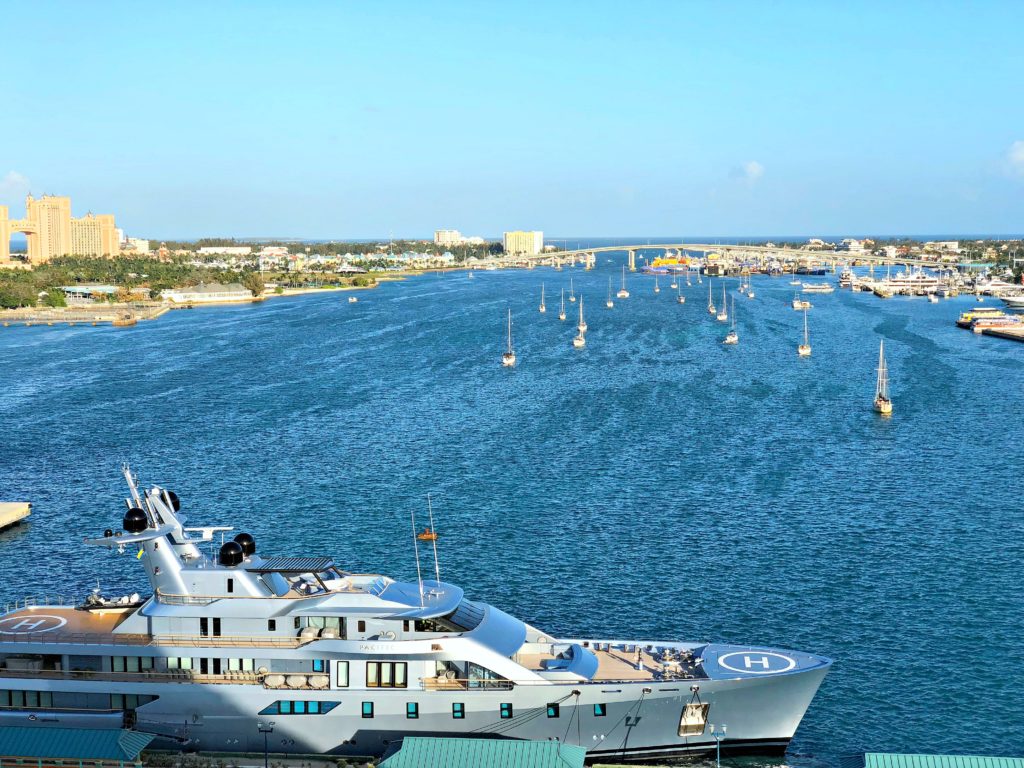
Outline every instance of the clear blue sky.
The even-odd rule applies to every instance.
[[[0,62],[8,108],[0,129],[0,200],[21,216],[25,191],[71,195],[75,212],[113,212],[130,235],[166,238],[210,235],[332,237],[427,236],[437,227],[490,236],[511,228],[538,228],[553,236],[946,233],[1020,233],[1024,228],[1024,2],[982,3],[675,2],[425,3],[420,2],[12,3],[5,6]]]

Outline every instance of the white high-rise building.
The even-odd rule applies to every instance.
[[[543,231],[511,231],[503,233],[503,246],[505,254],[518,256],[539,254],[543,249]]]

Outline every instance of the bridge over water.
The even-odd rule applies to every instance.
[[[877,264],[928,266],[937,267],[936,261],[903,257],[887,257],[864,252],[836,251],[816,251],[765,245],[717,244],[703,243],[648,243],[632,245],[619,245],[551,251],[527,257],[534,264],[559,264],[569,262],[583,262],[589,270],[595,265],[598,253],[627,253],[630,271],[636,271],[636,254],[641,251],[684,252],[707,254],[716,253],[732,261],[773,260],[785,263],[847,263],[855,261]]]

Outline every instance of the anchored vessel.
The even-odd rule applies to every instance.
[[[506,351],[502,354],[502,367],[514,367],[516,363],[516,355],[514,351],[512,340],[512,331],[511,308],[508,308],[507,343]]]
[[[886,361],[884,355],[884,341],[880,341],[879,360],[877,371],[876,392],[874,403],[874,407],[875,411],[884,416],[891,415],[893,406],[889,393],[888,371]]]
[[[261,751],[271,721],[270,752],[378,756],[403,735],[474,736],[559,740],[587,748],[589,760],[633,762],[715,751],[711,723],[729,726],[722,750],[782,754],[832,662],[803,652],[707,643],[557,638],[486,603],[468,599],[461,588],[436,579],[405,583],[383,575],[350,573],[327,557],[278,557],[261,555],[252,536],[223,527],[187,527],[177,495],[162,487],[141,490],[126,467],[129,495],[122,529],[85,542],[138,556],[154,593],[109,601],[95,594],[80,608],[41,604],[6,612],[0,619],[1,723],[38,728],[132,728],[157,735],[154,746],[221,752]]]

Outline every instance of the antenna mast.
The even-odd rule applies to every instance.
[[[435,580],[438,585],[440,584],[439,573],[439,566],[437,556],[437,538],[435,534],[432,542],[435,568]],[[434,527],[434,523],[432,515],[432,506],[430,492],[427,495],[430,530],[436,534],[436,528]]]
[[[411,511],[412,532],[413,538],[415,558],[417,573],[417,577],[421,609],[424,605],[424,595],[422,578],[421,573],[420,561],[418,553],[418,545],[416,528],[415,523],[414,511]]]

